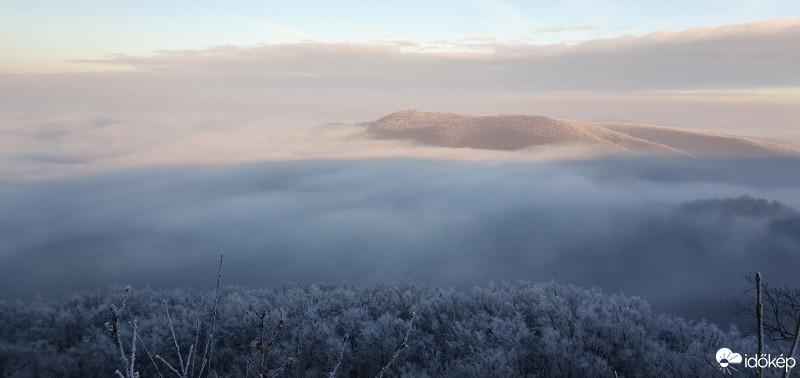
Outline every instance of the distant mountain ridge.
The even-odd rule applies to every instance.
[[[401,110],[371,122],[364,123],[368,137],[380,139],[401,139],[432,146],[494,150],[517,150],[539,146],[552,146],[576,144],[596,146],[610,153],[640,155],[690,156],[704,157],[800,157],[800,152],[780,145],[755,138],[687,130],[678,128],[629,123],[603,123],[557,119],[532,115],[500,115],[482,116],[454,113],[426,112],[417,110]]]

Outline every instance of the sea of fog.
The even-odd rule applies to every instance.
[[[743,276],[761,271],[768,283],[800,287],[800,215],[800,160],[605,159],[597,161],[489,163],[412,159],[374,159],[370,160],[310,160],[213,166],[132,168],[52,180],[0,184],[0,299],[29,299],[37,295],[56,296],[68,291],[102,289],[115,284],[158,287],[214,287],[219,254],[225,254],[224,282],[258,287],[286,282],[356,283],[403,280],[467,289],[492,281],[554,281],[639,296],[650,302],[655,310],[727,325],[737,320],[729,314],[729,301],[742,295],[748,284]]]

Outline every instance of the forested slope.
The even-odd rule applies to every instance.
[[[530,376],[534,377],[575,376],[649,376],[712,376],[719,373],[713,353],[722,346],[737,350],[754,350],[752,338],[742,338],[736,331],[726,332],[707,322],[688,322],[674,316],[654,313],[643,299],[554,283],[517,283],[475,288],[470,293],[409,283],[383,283],[355,286],[345,284],[332,286],[287,284],[265,289],[254,289],[232,286],[222,287],[211,368],[223,376],[244,376],[248,359],[261,363],[259,335],[263,330],[266,341],[276,335],[264,365],[275,371],[291,359],[282,374],[295,377],[326,377],[336,366],[345,334],[349,335],[336,376],[347,377],[375,376],[399,349],[400,353],[386,376]],[[122,299],[121,287],[101,292],[74,294],[57,299],[26,302],[0,302],[0,376],[111,376],[122,364],[103,324],[109,320],[108,306]],[[178,364],[165,313],[165,300],[184,356],[196,341],[202,351],[210,322],[214,295],[213,291],[133,289],[122,313],[123,344],[129,349],[131,320],[136,319],[143,343],[139,343],[136,364],[143,377],[158,376],[142,345],[154,356],[158,354],[174,365]],[[161,374],[171,375],[163,362],[156,362]],[[399,348],[411,325],[406,349]],[[265,310],[264,329],[258,327]],[[202,326],[195,341],[198,320]]]

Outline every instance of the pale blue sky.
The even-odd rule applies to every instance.
[[[607,0],[585,1],[527,1],[457,0],[388,2],[366,1],[205,1],[145,0],[134,2],[99,0],[51,1],[16,1],[0,0],[0,42],[4,57],[0,63],[0,72],[38,72],[85,70],[91,67],[69,61],[100,58],[113,54],[146,54],[161,50],[201,49],[209,46],[230,44],[242,46],[302,41],[366,43],[395,41],[399,40],[425,44],[441,41],[456,44],[475,38],[507,43],[516,42],[543,44],[580,41],[628,34],[641,35],[661,29],[680,30],[695,27],[712,26],[782,17],[800,17],[800,2],[792,0],[747,0],[613,1]]]

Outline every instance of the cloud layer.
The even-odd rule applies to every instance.
[[[519,163],[485,164],[433,161],[377,160],[373,161],[307,161],[264,163],[212,168],[167,168],[127,170],[56,182],[7,185],[0,192],[0,296],[4,298],[101,287],[116,283],[138,285],[207,287],[213,284],[214,262],[220,253],[226,254],[226,282],[263,286],[286,281],[360,282],[405,279],[467,288],[491,280],[554,280],[644,296],[659,310],[728,322],[726,301],[746,285],[741,275],[761,271],[772,282],[800,286],[794,267],[800,266],[797,213],[789,208],[756,199],[692,202],[697,199],[736,198],[744,194],[778,200],[797,208],[798,160],[698,161],[694,160],[604,161],[589,163]]]
[[[799,87],[800,79],[795,67],[800,58],[800,19],[786,18],[752,23],[690,29],[682,31],[660,31],[640,37],[628,36],[588,41],[574,45],[508,45],[491,42],[469,45],[466,53],[458,43],[441,47],[442,51],[422,53],[426,46],[404,41],[375,45],[308,43],[269,45],[254,47],[221,46],[197,51],[176,51],[147,56],[118,55],[106,60],[92,61],[124,65],[154,72],[178,72],[183,75],[194,73],[232,78],[245,77],[269,84],[283,85],[290,82],[298,86],[311,83],[323,87],[340,85],[388,89],[416,87],[451,88],[465,87],[504,92],[557,91],[619,91],[690,90],[716,88]]]

